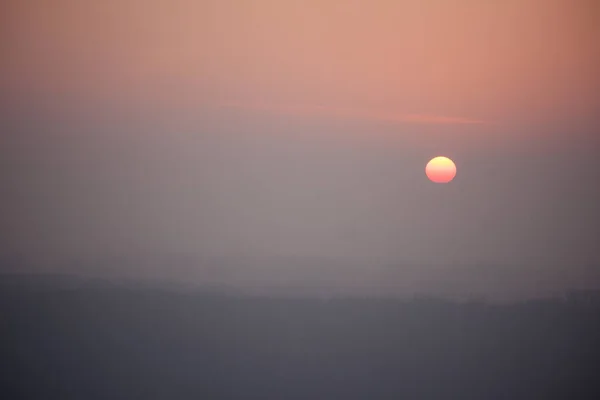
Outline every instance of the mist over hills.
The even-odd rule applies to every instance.
[[[49,278],[61,276],[82,280],[93,278],[111,282],[127,282],[133,285],[143,283],[160,286],[187,288],[191,290],[211,289],[244,294],[271,294],[279,296],[343,296],[409,298],[415,295],[426,295],[456,300],[474,297],[483,298],[492,302],[512,302],[539,298],[560,297],[569,291],[596,290],[600,285],[600,276],[595,266],[562,268],[550,272],[543,264],[513,265],[454,265],[447,267],[442,265],[394,264],[373,260],[362,263],[323,258],[293,257],[261,257],[234,256],[198,258],[194,256],[176,255],[156,255],[152,257],[137,257],[115,256],[92,260],[74,260],[68,263],[35,264],[16,257],[2,259],[0,274],[19,274],[30,275],[30,279],[38,279],[32,275],[41,274]]]
[[[600,295],[596,292],[574,292],[559,298],[496,305],[473,299],[464,303],[423,296],[406,299],[377,298],[361,296],[320,298],[312,295],[285,297],[273,292],[262,295],[185,288],[132,281],[109,281],[62,275],[1,274],[0,279],[0,313],[2,320],[0,347],[0,397],[14,399],[170,399],[206,398],[215,399],[309,399],[320,398],[371,399],[411,398],[518,399],[594,399],[600,394],[595,372],[600,368]]]

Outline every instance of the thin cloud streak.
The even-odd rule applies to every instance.
[[[223,108],[235,109],[302,116],[320,116],[359,119],[374,121],[398,123],[429,124],[488,124],[486,121],[468,118],[436,115],[420,114],[406,114],[376,111],[372,110],[326,106],[288,105],[276,105],[264,103],[221,102],[217,106]]]

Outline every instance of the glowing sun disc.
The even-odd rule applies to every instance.
[[[450,159],[446,157],[441,156],[431,159],[427,164],[425,169],[427,177],[434,183],[447,183],[453,180],[456,175],[456,166],[454,162]]]

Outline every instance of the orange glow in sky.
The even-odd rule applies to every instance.
[[[9,1],[0,8],[2,35],[0,46],[0,87],[12,93],[35,93],[65,97],[78,103],[82,99],[116,99],[129,105],[153,103],[161,107],[187,107],[234,102],[250,106],[264,102],[286,108],[299,104],[311,109],[323,106],[329,110],[367,110],[378,118],[394,116],[426,116],[427,120],[520,122],[525,121],[571,120],[581,114],[597,115],[595,106],[600,90],[600,64],[598,10],[589,0],[448,1],[440,0],[359,1],[309,0],[298,2],[263,0],[210,0],[199,2],[152,0],[110,0],[92,5],[75,0],[41,1]]]

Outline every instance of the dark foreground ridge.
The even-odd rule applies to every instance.
[[[0,275],[0,399],[112,399],[267,399],[600,399],[600,345],[600,303],[593,293],[551,300],[505,305],[492,305],[425,299],[407,301],[375,299],[295,299],[247,297],[173,291],[101,283],[73,284],[66,280],[38,279]]]

